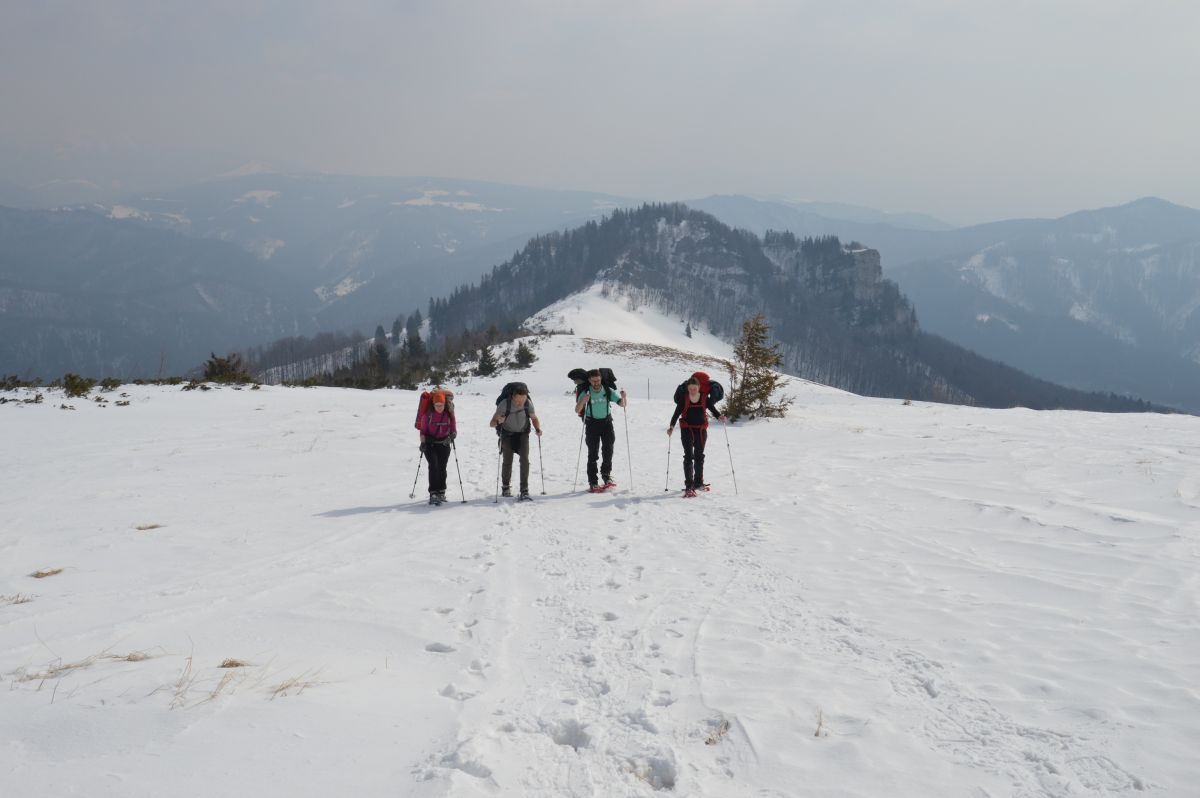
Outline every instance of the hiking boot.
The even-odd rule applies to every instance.
[[[518,499],[519,501],[523,501],[531,499],[528,489],[523,489],[519,492]]]
[[[615,487],[616,483],[611,477],[604,477],[604,485],[605,489],[612,488],[610,487]]]
[[[502,487],[501,496],[506,497],[512,497],[511,487],[506,485]]]
[[[693,489],[689,487],[685,491],[683,495],[687,498],[693,498],[697,496],[697,492]]]

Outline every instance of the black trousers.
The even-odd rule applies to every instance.
[[[707,434],[707,428],[690,428],[681,426],[680,430],[683,449],[683,464],[686,487],[693,488],[704,484],[703,477],[704,462],[705,456],[704,452]]]
[[[613,451],[616,438],[612,416],[599,420],[585,419],[585,435],[588,453],[587,473],[589,485],[599,484],[599,477],[606,481],[611,478]],[[597,469],[597,460],[603,453],[598,476]]]
[[[446,488],[448,461],[451,453],[449,443],[440,443],[429,441],[426,445],[426,458],[429,464],[428,484],[430,492],[445,492]]]

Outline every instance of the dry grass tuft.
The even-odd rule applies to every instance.
[[[34,578],[40,579],[59,574],[63,572],[64,568],[40,570],[28,575]]]
[[[44,681],[48,679],[56,679],[69,672],[88,668],[104,656],[98,653],[73,663],[66,663],[59,659],[42,671],[29,672],[22,669],[17,672],[15,677],[17,682]]]
[[[229,658],[231,659],[226,659],[217,667],[222,668],[238,668],[247,667],[250,663],[236,659]]]
[[[814,733],[814,737],[819,737],[828,736],[828,731],[826,728],[822,710],[818,708],[816,717],[817,725]]]
[[[705,744],[710,746],[717,745],[728,732],[730,728],[730,724],[727,718],[722,718],[716,728],[712,731],[705,740]]]
[[[220,693],[239,675],[235,672],[231,671],[226,673],[213,691],[205,700],[208,701],[212,701],[219,697]]]
[[[299,676],[290,678],[271,689],[271,700],[280,697],[285,697],[289,695],[300,695],[305,689],[319,685],[320,683],[315,677],[319,675],[319,671],[311,674],[312,678],[308,678],[310,675],[308,671]]]
[[[186,703],[187,697],[187,692],[195,681],[195,677],[193,673],[193,658],[190,654],[186,659],[184,667],[174,687],[174,692],[172,700],[170,704],[171,709],[182,706]]]
[[[730,365],[728,360],[659,345],[638,343],[611,341],[584,337],[584,351],[590,354],[627,355],[641,359],[648,359],[670,365],[678,365],[685,364],[691,368],[701,365],[714,373],[725,373]]]
[[[146,531],[156,529],[163,528],[164,525],[155,523],[153,524],[140,525],[136,526],[136,530],[141,531]]]
[[[30,672],[23,669],[16,673],[15,680],[19,682],[42,681],[50,679],[57,679],[73,671],[87,669],[98,662],[108,660],[112,661],[139,662],[151,659],[152,655],[138,651],[124,655],[110,654],[106,650],[75,662],[65,662],[60,658],[53,661],[45,670]]]
[[[29,595],[18,593],[10,596],[0,596],[0,606],[7,605],[12,605],[28,603],[32,601],[33,597]]]

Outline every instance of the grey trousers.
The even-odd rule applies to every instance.
[[[528,485],[530,468],[529,459],[529,443],[530,433],[520,433],[513,435],[503,434],[500,438],[500,443],[502,455],[502,485],[507,488],[511,485],[513,458],[514,454],[519,455],[520,459],[520,491],[528,491]]]

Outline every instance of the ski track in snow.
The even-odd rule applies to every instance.
[[[1192,419],[902,406],[805,385],[791,420],[747,425],[709,438],[707,474],[715,490],[687,502],[662,489],[668,402],[638,399],[639,379],[663,394],[684,368],[609,357],[632,393],[633,490],[570,495],[579,430],[560,373],[588,358],[582,341],[566,337],[547,344],[529,381],[545,423],[546,496],[534,449],[531,503],[495,502],[495,436],[481,424],[503,379],[472,382],[459,393],[458,469],[451,457],[447,506],[408,498],[416,462],[409,394],[287,390],[183,395],[168,389],[139,388],[131,409],[0,408],[4,435],[19,442],[10,484],[25,501],[0,497],[11,530],[0,538],[0,595],[35,594],[33,602],[0,606],[0,740],[0,768],[21,788],[69,794],[330,794],[453,796],[849,795],[1016,796],[1183,794],[1197,774],[1191,752],[1198,737],[1199,453],[1178,441]],[[99,660],[60,676],[23,680],[52,664],[137,650],[153,655],[145,661]],[[619,424],[614,475],[628,482],[627,437]],[[205,785],[180,785],[183,767],[209,772]],[[33,585],[28,572],[57,564],[66,571]],[[237,655],[248,665],[231,678],[215,664]],[[679,482],[678,441],[673,442],[670,482]],[[734,495],[729,457],[736,457],[740,495]]]

